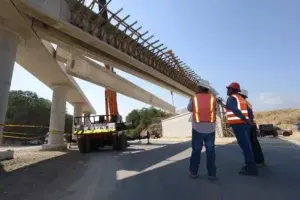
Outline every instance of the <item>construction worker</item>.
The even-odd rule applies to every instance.
[[[300,132],[300,122],[297,122],[296,126],[298,131]]]
[[[147,129],[147,144],[151,144],[150,141],[150,133]]]
[[[250,128],[250,140],[252,147],[252,151],[254,156],[254,160],[257,166],[262,167],[266,166],[265,165],[264,160],[264,156],[259,142],[257,138],[257,127],[256,123],[254,119],[253,109],[251,103],[247,100],[248,96],[248,91],[244,89],[241,89],[241,91],[239,94],[246,100],[248,107],[249,114],[249,118],[253,123],[253,124]]]
[[[192,124],[192,151],[190,161],[190,165],[189,169],[191,178],[198,178],[198,171],[201,158],[201,152],[203,147],[203,143],[205,144],[206,152],[206,160],[208,175],[208,180],[217,180],[216,172],[215,157],[215,146],[216,108],[216,98],[213,94],[209,93],[209,89],[198,86],[197,92],[195,96],[191,99],[187,107],[188,111],[192,112],[193,117]]]
[[[226,112],[228,124],[231,126],[236,137],[238,143],[243,152],[245,162],[245,166],[241,168],[239,174],[244,175],[258,175],[257,167],[254,161],[250,139],[250,126],[254,124],[249,120],[248,110],[248,106],[246,100],[242,96],[238,94],[240,91],[240,85],[236,81],[227,86],[227,93],[228,97],[226,105]]]
[[[5,172],[4,166],[1,162],[0,164],[0,175],[3,175]]]

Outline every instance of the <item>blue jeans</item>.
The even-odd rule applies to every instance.
[[[215,132],[209,133],[210,134],[204,133],[200,133],[193,129],[192,132],[192,152],[190,160],[190,172],[194,174],[198,174],[198,171],[201,158],[201,152],[203,145],[203,143],[205,143],[206,153],[206,157],[207,163],[206,161],[208,174],[210,176],[216,176],[216,172],[215,157],[216,159],[215,152]]]
[[[245,163],[245,165],[249,167],[251,169],[256,168],[256,166],[254,160],[250,138],[250,126],[247,124],[233,124],[235,125],[231,125],[231,126],[236,137],[238,143],[243,152]]]

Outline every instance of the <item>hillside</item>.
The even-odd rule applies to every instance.
[[[281,128],[288,128],[294,130],[296,130],[296,126],[295,126],[298,121],[300,121],[300,109],[285,109],[281,110],[276,110],[272,111],[260,112],[255,113],[255,117],[258,124],[267,123],[271,123]]]

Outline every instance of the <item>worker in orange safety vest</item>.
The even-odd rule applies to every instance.
[[[254,119],[254,117],[252,105],[247,99],[248,97],[248,91],[244,89],[241,89],[241,91],[239,94],[246,100],[248,107],[249,111],[249,118],[253,123],[253,124],[250,128],[250,140],[254,157],[255,162],[258,167],[263,167],[265,166],[264,157],[260,144],[257,138],[257,125]]]
[[[215,157],[215,144],[216,110],[216,99],[215,95],[211,94],[207,88],[203,88],[202,86],[198,86],[198,90],[196,94],[190,101],[187,108],[192,114],[192,152],[191,154],[189,171],[192,178],[197,178],[199,166],[201,158],[201,152],[203,147],[203,143],[205,144],[206,152],[206,157],[208,176],[208,180],[217,180],[216,172]]]
[[[254,157],[252,152],[252,148],[250,140],[250,126],[254,124],[249,119],[249,113],[250,111],[246,100],[242,96],[237,93],[241,92],[239,83],[234,82],[227,86],[227,95],[229,96],[226,103],[226,108],[227,122],[231,127],[236,137],[238,143],[243,152],[245,162],[245,166],[242,167],[239,173],[241,175],[258,175],[257,167],[254,161]]]

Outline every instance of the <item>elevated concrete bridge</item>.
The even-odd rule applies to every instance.
[[[2,134],[7,104],[8,96],[12,77],[14,62],[17,62],[38,79],[53,90],[53,94],[50,124],[50,131],[53,130],[64,131],[65,106],[67,101],[76,107],[80,107],[83,112],[95,113],[95,110],[90,103],[72,76],[67,75],[62,69],[63,63],[57,61],[54,57],[56,51],[49,42],[42,42],[38,35],[31,29],[26,18],[20,14],[10,1],[1,1],[0,16],[0,59],[1,63],[0,84],[0,142]],[[61,141],[61,137],[55,137],[57,138],[52,140],[57,142]],[[22,81],[26,84],[26,80]]]
[[[190,96],[194,94],[195,87],[199,84],[205,84],[206,81],[202,79],[185,65],[182,61],[173,59],[166,51],[167,48],[162,45],[154,46],[155,42],[150,43],[150,40],[153,36],[144,39],[145,33],[141,34],[132,25],[128,25],[125,21],[127,19],[121,19],[116,15],[119,13],[113,13],[107,9],[107,4],[98,12],[94,12],[96,6],[98,6],[97,0],[92,0],[88,7],[85,5],[83,0],[58,0],[50,1],[24,0],[16,1],[12,0],[19,11],[31,17],[31,26],[40,37],[52,42],[73,53],[86,55],[96,60],[110,64],[121,70],[129,73],[186,96]],[[108,20],[102,18],[101,13],[105,10],[112,14]],[[109,22],[113,19],[117,21],[117,25],[113,25]],[[125,30],[120,30],[122,25]]]
[[[11,77],[13,64],[16,58],[19,63],[50,87],[54,87],[50,125],[50,131],[62,131],[65,108],[65,101],[68,100],[79,107],[74,109],[78,114],[82,112],[81,104],[90,105],[85,97],[79,98],[77,94],[79,90],[73,79],[65,73],[74,73],[74,63],[80,63],[86,56],[112,66],[172,91],[188,97],[193,95],[197,85],[203,85],[203,87],[210,87],[209,83],[201,78],[185,64],[172,54],[168,54],[167,48],[161,44],[154,46],[158,41],[151,41],[152,36],[144,38],[147,33],[139,33],[139,28],[135,29],[133,24],[129,25],[122,19],[112,12],[104,5],[100,11],[94,12],[98,1],[92,0],[90,4],[86,5],[84,0],[4,0],[0,2],[1,24],[1,52],[8,51],[1,58],[7,71],[1,74],[1,93],[5,94],[1,98],[1,116],[0,123],[4,122],[5,113],[9,88]],[[168,110],[175,111],[175,108],[150,94],[140,101],[155,104]],[[118,91],[118,85],[111,86],[114,90],[125,93],[129,96],[136,98],[144,93],[138,88],[131,91],[124,89]],[[62,144],[62,134],[50,134],[49,145],[54,147]],[[77,76],[89,81],[99,84],[107,85],[88,76],[82,77],[82,73],[87,73],[89,65],[84,65]],[[106,11],[110,14],[108,20],[103,19],[101,13]],[[77,93],[67,93],[67,88],[76,88]],[[59,46],[56,51],[51,47],[50,42],[54,43]],[[126,82],[119,77],[114,77],[117,81]],[[65,52],[66,57],[59,54],[60,50]],[[112,19],[118,22],[115,26],[111,23]],[[93,112],[91,105],[87,110]],[[97,69],[98,74],[102,69]],[[65,66],[69,66],[67,72]],[[55,73],[55,77],[50,76]]]

